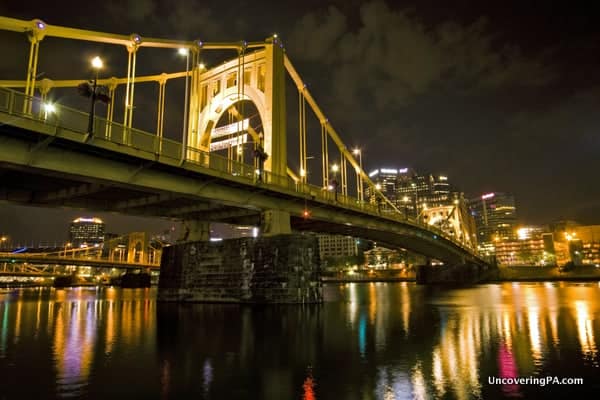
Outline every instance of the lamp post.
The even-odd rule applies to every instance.
[[[190,52],[188,48],[181,48],[178,50],[178,54],[186,57],[186,67],[185,84],[184,107],[183,123],[182,140],[182,145],[181,162],[185,161],[187,157],[186,152],[187,148],[188,132],[187,119],[188,121],[188,110],[189,72],[189,52]]]
[[[356,147],[353,151],[354,155],[358,156],[359,161],[359,165],[360,171],[358,171],[357,176],[357,188],[358,196],[357,196],[360,203],[362,204],[362,203],[364,199],[363,189],[362,172],[363,167],[362,164],[362,153],[361,149],[357,148]]]
[[[68,242],[66,244],[65,242],[64,249],[64,256],[66,259],[67,255],[67,249],[71,247],[72,245],[72,243]]]
[[[92,67],[95,71],[94,79],[90,97],[91,99],[91,106],[88,123],[88,127],[87,131],[91,136],[93,133],[93,125],[95,110],[95,104],[97,97],[97,83],[99,71],[103,66],[103,60],[97,56],[92,59],[91,63]]]
[[[377,192],[375,192],[375,200],[377,204],[378,212],[381,213],[382,196],[381,192],[382,186],[379,182],[375,184],[375,190],[376,188]]]
[[[410,200],[408,196],[404,196],[402,200],[404,204],[404,211],[405,219],[408,219],[408,211],[407,206],[408,208],[408,203]]]
[[[415,183],[411,183],[411,187],[413,188],[414,192],[415,213],[415,218],[418,219],[419,214],[418,209],[418,205],[417,190],[417,186]]]
[[[256,171],[257,177],[257,182],[262,182],[264,173],[264,163],[268,158],[268,154],[264,150],[263,145],[263,137],[262,132],[259,136],[259,142],[256,144],[254,152],[255,163],[257,167]]]
[[[331,180],[331,185],[334,192],[334,198],[336,202],[337,200],[337,192],[339,184],[338,185],[337,177],[337,173],[339,169],[339,167],[337,164],[333,164],[331,168],[332,171],[334,175],[332,182]]]

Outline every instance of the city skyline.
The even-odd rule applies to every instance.
[[[61,8],[46,4],[2,4],[0,14],[20,18],[40,18],[49,23],[124,33],[138,32],[143,36],[193,38],[200,37],[215,41],[263,38],[278,31],[290,56],[298,66],[314,94],[348,144],[361,147],[366,171],[377,163],[411,165],[418,170],[442,171],[455,179],[466,193],[513,192],[518,202],[519,218],[529,223],[544,223],[560,219],[571,219],[590,224],[600,223],[600,187],[582,183],[592,181],[600,167],[597,155],[600,144],[595,132],[599,123],[596,110],[600,81],[592,72],[597,66],[598,35],[592,28],[598,10],[578,6],[568,9],[559,3],[540,7],[494,2],[476,6],[459,1],[451,8],[434,7],[435,2],[405,2],[400,5],[382,2],[307,2],[289,7],[264,3],[234,7],[238,15],[219,6],[191,1],[169,8],[159,1],[97,5],[93,20],[79,7]],[[5,44],[17,56],[2,63],[0,72],[9,78],[20,79],[28,45],[13,38]],[[85,55],[71,56],[70,60],[81,59],[64,67],[69,76],[85,76]],[[14,215],[23,209],[3,204],[0,208],[1,221],[15,221]],[[15,223],[31,227],[38,211],[26,211]],[[41,71],[50,77],[52,71],[43,68],[49,57],[48,49],[41,47]],[[222,14],[231,24],[219,24]],[[248,18],[261,23],[247,25]],[[149,66],[155,66],[158,60],[149,60]]]

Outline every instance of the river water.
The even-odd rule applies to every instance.
[[[562,398],[584,394],[595,399],[600,391],[600,283],[554,283],[502,283],[455,289],[424,287],[409,283],[361,283],[325,285],[325,303],[318,306],[249,306],[206,304],[181,305],[156,303],[156,289],[76,288],[61,290],[47,288],[0,290],[0,399],[100,398],[105,399],[337,399],[346,400],[385,399]],[[582,378],[584,384],[556,384],[556,380]],[[529,382],[513,383],[505,378],[529,378]]]

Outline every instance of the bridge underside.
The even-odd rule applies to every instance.
[[[26,171],[15,165],[0,162],[0,200],[22,205],[41,207],[82,209],[90,210],[116,212],[128,215],[165,218],[177,220],[202,220],[242,225],[258,225],[260,221],[260,210],[223,204],[212,200],[146,190],[124,186],[98,180],[92,180],[76,175],[57,174],[42,170]]]

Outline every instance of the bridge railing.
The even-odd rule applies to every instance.
[[[182,144],[176,141],[160,137],[155,134],[128,127],[122,124],[99,117],[95,117],[92,124],[92,136],[88,135],[89,114],[63,105],[44,103],[41,98],[27,96],[23,93],[6,88],[0,87],[0,112],[39,121],[52,127],[64,129],[81,134],[82,138],[110,142],[173,160],[182,160]],[[252,184],[262,184],[277,188],[301,193],[307,198],[326,202],[404,223],[424,229],[450,241],[463,249],[471,251],[467,246],[436,227],[386,208],[382,205],[373,204],[369,202],[361,202],[356,198],[331,191],[319,186],[297,182],[288,176],[277,175],[267,171],[258,171],[251,165],[238,162],[217,154],[203,151],[199,149],[187,147],[185,157],[185,162],[240,179]]]

